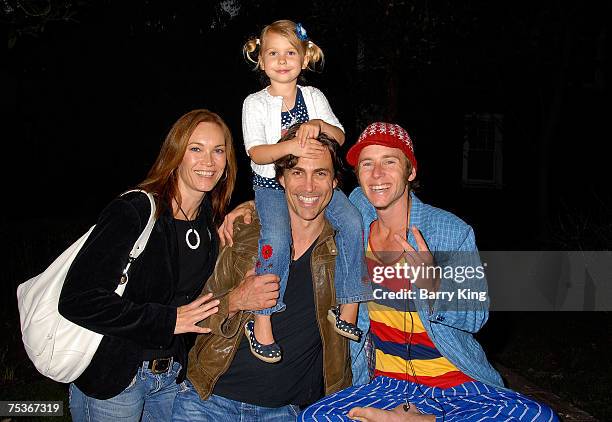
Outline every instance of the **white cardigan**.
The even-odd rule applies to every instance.
[[[273,96],[268,92],[267,87],[250,95],[244,100],[242,114],[242,124],[244,144],[247,154],[252,146],[267,144],[276,144],[281,136],[281,114],[283,103],[282,96]],[[334,114],[325,96],[319,89],[309,86],[298,86],[301,90],[308,113],[309,119],[320,119],[345,131]],[[274,164],[259,165],[251,161],[251,166],[254,171],[261,176],[269,178],[275,178]]]

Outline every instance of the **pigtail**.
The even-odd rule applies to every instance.
[[[324,63],[324,55],[322,49],[309,39],[305,29],[301,23],[296,23],[290,20],[279,20],[263,28],[260,38],[251,38],[243,45],[243,53],[247,61],[255,64],[254,70],[260,69],[261,65],[260,55],[263,42],[268,32],[274,32],[286,38],[307,60],[307,69],[313,71],[320,71]]]
[[[244,44],[243,48],[243,52],[245,59],[255,64],[256,65],[254,69],[255,70],[259,68],[259,60],[260,38],[251,38]],[[255,56],[255,59],[252,57]]]
[[[305,55],[308,60],[307,68],[312,71],[314,71],[322,69],[324,64],[324,55],[322,49],[313,42],[309,40],[305,42]],[[320,63],[317,67],[317,65],[320,61]]]

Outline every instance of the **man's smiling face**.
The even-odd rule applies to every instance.
[[[283,174],[279,179],[279,183],[284,187],[290,216],[293,218],[298,218],[307,221],[312,221],[324,217],[323,212],[330,201],[337,183],[334,174],[334,170],[330,152],[327,149],[320,158],[315,159],[300,157],[296,165],[292,168],[284,170]]]
[[[406,191],[408,182],[412,181],[416,176],[416,172],[414,169],[408,174],[407,158],[399,148],[392,148],[380,145],[369,145],[360,152],[357,167],[358,176],[360,185],[366,197],[375,208],[380,209],[387,209],[396,203],[402,198]]]

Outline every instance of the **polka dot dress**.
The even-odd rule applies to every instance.
[[[308,121],[309,119],[308,113],[301,90],[298,88],[294,107],[289,111],[281,111],[281,131],[283,135],[289,127],[296,123],[303,123]],[[285,109],[285,106],[282,107]]]
[[[256,173],[253,172],[253,184],[254,186],[266,188],[279,190],[283,190],[282,186],[273,178],[268,178],[261,176]]]
[[[285,134],[290,126],[296,123],[303,123],[309,121],[308,113],[301,90],[298,87],[297,91],[295,105],[289,112],[285,111],[281,111],[281,136]],[[263,177],[253,172],[253,185],[255,186],[279,190],[283,190],[282,186],[273,178],[269,178]]]

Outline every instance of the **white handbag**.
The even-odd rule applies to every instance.
[[[43,272],[18,286],[17,295],[22,337],[26,352],[39,372],[55,381],[67,383],[73,381],[80,376],[90,363],[104,335],[86,329],[69,321],[60,315],[58,311],[59,297],[69,268],[95,226],[92,226],[85,234],[67,249]],[[123,194],[136,191],[145,193],[150,201],[151,209],[150,216],[144,230],[136,241],[129,255],[129,259],[116,288],[115,293],[121,296],[125,290],[130,266],[144,250],[155,223],[155,203],[152,194],[138,189]]]

